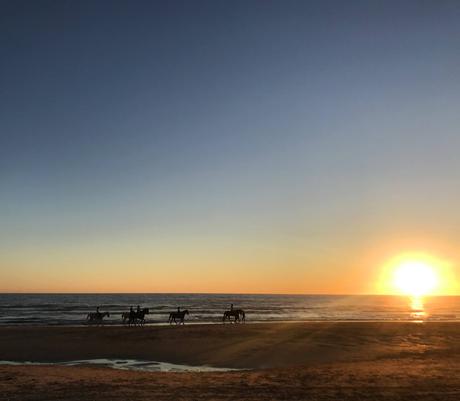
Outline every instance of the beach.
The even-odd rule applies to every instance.
[[[258,399],[359,400],[409,400],[458,399],[460,395],[460,379],[457,374],[460,368],[460,324],[455,322],[404,323],[394,322],[311,322],[307,323],[266,323],[260,324],[160,326],[137,328],[113,327],[0,327],[0,360],[16,361],[55,362],[103,358],[122,358],[166,362],[195,366],[203,365],[244,370],[221,372],[148,372],[121,370],[87,365],[75,366],[44,365],[36,366],[0,366],[0,392],[5,400],[104,400],[231,399],[254,400]]]

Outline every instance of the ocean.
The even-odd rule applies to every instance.
[[[229,309],[231,303],[237,308],[245,310],[247,322],[342,321],[460,321],[460,296],[428,297],[421,299],[399,296],[361,295],[295,295],[205,294],[0,294],[0,325],[80,325],[85,324],[87,313],[92,312],[99,306],[101,311],[110,313],[110,317],[105,319],[105,324],[121,324],[121,313],[129,311],[130,306],[149,307],[150,313],[147,317],[147,324],[167,324],[169,313],[180,306],[182,310],[188,309],[190,313],[186,318],[186,323],[221,323],[223,311]]]

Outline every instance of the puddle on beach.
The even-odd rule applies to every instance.
[[[88,359],[86,360],[80,360],[61,362],[38,362],[28,361],[24,362],[8,361],[0,361],[0,365],[14,365],[18,366],[27,365],[52,365],[67,366],[90,365],[94,365],[116,369],[125,370],[130,370],[154,372],[221,372],[236,371],[241,369],[225,368],[220,368],[205,366],[193,366],[167,363],[165,362],[145,361],[130,359]]]

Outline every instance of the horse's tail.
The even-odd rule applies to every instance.
[[[242,321],[245,321],[245,314],[244,310],[241,311],[242,317]]]

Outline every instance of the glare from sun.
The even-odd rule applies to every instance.
[[[423,261],[411,260],[402,262],[397,266],[394,272],[394,285],[403,294],[414,296],[419,296],[428,295],[434,292],[437,288],[439,284],[439,279],[434,267]]]

